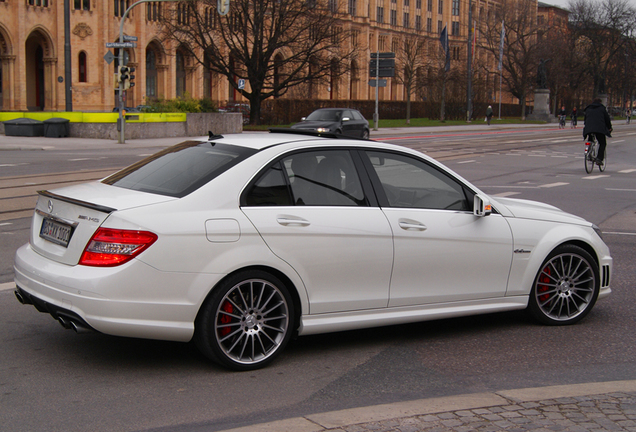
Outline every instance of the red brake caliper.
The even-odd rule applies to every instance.
[[[224,312],[233,313],[234,309],[231,303],[226,300],[223,304],[221,308]],[[220,324],[229,324],[231,321],[231,316],[224,314],[220,314],[219,319]],[[231,332],[231,327],[224,327],[218,330],[221,337],[225,336]]]
[[[539,284],[536,290],[540,293],[545,292],[549,290],[549,287],[546,285],[540,285],[542,284],[546,284],[550,283],[551,279],[548,275],[551,275],[551,271],[549,267],[545,267],[543,270],[541,275],[539,279]],[[539,295],[539,299],[542,303],[549,299],[549,294],[545,294],[543,295]]]

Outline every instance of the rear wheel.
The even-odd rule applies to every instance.
[[[279,279],[268,273],[261,271],[247,271],[236,274],[220,284],[203,305],[196,322],[195,343],[204,355],[226,367],[237,370],[251,370],[260,368],[268,364],[284,349],[292,334],[294,318],[293,304],[287,288]]]
[[[557,248],[547,257],[535,279],[530,295],[529,304],[529,310],[538,321],[550,325],[566,325],[576,323],[588,314],[596,302],[599,291],[599,279],[598,266],[590,254],[580,247],[573,245],[564,245]]]
[[[602,162],[599,164],[599,168],[600,172],[604,172],[606,167],[607,157],[607,151],[606,151]]]
[[[592,172],[594,164],[596,154],[594,144],[590,144],[589,149],[586,153],[584,162],[585,164],[585,169],[588,174]]]

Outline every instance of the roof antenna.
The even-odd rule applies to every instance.
[[[211,142],[211,140],[215,140],[217,139],[224,138],[222,137],[224,136],[215,134],[211,131],[209,131],[209,136],[208,138]]]

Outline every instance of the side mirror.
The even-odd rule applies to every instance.
[[[475,216],[482,217],[490,215],[492,211],[492,208],[489,199],[485,197],[479,195],[475,195],[474,200],[474,205],[473,212]]]

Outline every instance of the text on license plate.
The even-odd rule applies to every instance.
[[[67,247],[72,233],[72,227],[66,224],[61,223],[50,219],[45,218],[43,220],[40,232],[40,237],[57,244]]]

